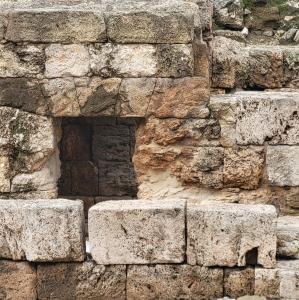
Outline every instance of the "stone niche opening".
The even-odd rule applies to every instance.
[[[138,189],[134,167],[132,160],[135,144],[135,133],[140,120],[136,118],[94,117],[79,117],[77,118],[62,118],[62,135],[60,143],[61,176],[58,183],[58,191],[60,197],[74,199],[83,199],[86,208],[98,202],[106,200],[116,200],[136,198]]]

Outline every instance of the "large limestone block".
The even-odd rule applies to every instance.
[[[34,266],[29,263],[25,262],[16,262],[4,260],[0,260],[0,299],[7,299],[22,300],[24,299],[29,300],[33,300],[37,299],[36,286],[36,270]]]
[[[178,200],[165,201],[127,200],[118,202],[110,201],[100,203],[92,207],[89,211],[89,234],[92,258],[98,263],[103,264],[136,264],[159,263],[180,263],[184,261],[185,243],[185,202]]]
[[[16,260],[41,261],[80,261],[84,260],[84,237],[83,222],[84,218],[83,205],[81,201],[76,201],[60,199],[52,200],[47,199],[45,200],[0,200],[0,257]]]
[[[276,211],[273,206],[263,205],[221,204],[201,205],[197,203],[188,203],[187,208],[187,260],[190,265],[215,266],[244,266],[248,264],[259,264],[266,268],[271,268],[275,266],[276,244]]]
[[[299,92],[295,91],[284,92],[286,91],[278,92],[243,92],[235,93],[234,96],[238,101],[236,129],[237,139],[237,143],[243,145],[248,145],[252,144],[261,145],[266,141],[270,144],[288,144],[290,145],[299,143],[299,121],[298,117],[299,105]]]
[[[223,270],[219,268],[208,268],[196,266],[184,265],[156,265],[154,266],[129,266],[127,276],[127,299],[131,300],[136,299],[189,299],[198,300],[215,299],[223,296]]]
[[[65,299],[90,300],[95,299],[104,300],[106,299],[125,300],[126,281],[126,268],[124,265],[114,266],[97,265],[94,261],[89,260],[82,263],[66,263],[44,264],[39,264],[37,267],[37,289],[38,295],[40,300],[51,299]]]
[[[34,77],[42,74],[44,66],[45,60],[43,51],[42,46],[36,45],[17,45],[7,44],[5,45],[0,45],[0,77],[6,78],[7,77]]]
[[[277,231],[277,237],[278,241],[277,253],[278,257],[287,258],[299,258],[299,217],[295,216],[282,216],[278,218]]]
[[[5,37],[6,40],[17,42],[29,41],[30,42],[42,42],[46,43],[55,42],[62,42],[66,43],[75,42],[103,42],[106,38],[106,30],[103,16],[102,15],[87,11],[75,11],[63,10],[59,11],[47,10],[21,10],[19,11],[14,11],[9,14],[9,20]]]
[[[45,75],[47,78],[64,77],[71,76],[78,77],[86,75],[89,71],[89,66],[90,62],[89,57],[89,53],[87,49],[84,45],[76,44],[65,45],[57,44],[52,44],[45,49],[46,58],[45,69]]]
[[[267,148],[266,159],[267,173],[270,184],[275,186],[299,186],[299,146],[269,146]]]
[[[154,4],[146,9],[148,10],[142,9],[125,12],[113,12],[107,14],[107,33],[110,40],[116,43],[188,43],[192,41],[194,28],[194,12],[184,10],[186,4],[181,8],[179,12],[175,11],[169,6],[164,5],[162,10]],[[195,10],[196,12],[196,6],[192,5]]]
[[[255,268],[255,295],[265,296],[268,299],[277,299],[294,300],[299,299],[299,261],[297,260],[282,260],[277,262],[277,265],[275,269],[269,269]]]

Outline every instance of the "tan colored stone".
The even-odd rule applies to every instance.
[[[223,270],[219,268],[215,268],[211,269],[203,267],[184,265],[157,265],[153,266],[128,266],[127,283],[127,295],[128,299],[194,299],[198,300],[215,299],[223,296]]]
[[[10,192],[10,174],[11,170],[10,169],[10,165],[9,156],[7,155],[1,155],[0,158],[0,192],[2,193],[6,193]]]
[[[122,265],[116,266],[110,266],[98,265],[93,261],[89,260],[82,263],[66,263],[44,264],[39,264],[37,267],[37,286],[38,296],[40,300],[49,299],[76,299],[80,300],[91,299],[116,299],[125,300],[126,272],[126,267]]]
[[[16,260],[41,261],[83,261],[85,255],[84,250],[83,237],[84,239],[83,226],[84,215],[82,202],[69,200],[58,199],[54,200],[0,200],[0,257]]]
[[[263,148],[242,148],[236,149],[228,148],[224,150],[224,157],[223,176],[224,186],[229,187],[239,187],[245,189],[254,189],[258,188],[259,183],[262,177],[264,166],[264,153]]]
[[[46,58],[45,69],[45,76],[48,78],[75,76],[75,77],[84,76],[89,72],[89,66],[90,62],[89,55],[87,48],[83,45],[77,44],[64,45],[58,44],[52,44],[45,49]]]
[[[215,266],[246,266],[248,263],[259,264],[266,268],[271,268],[275,266],[276,244],[276,213],[275,208],[271,206],[261,205],[221,204],[201,205],[197,203],[188,203],[187,208],[188,231],[187,242],[187,260],[190,265]]]
[[[299,59],[299,47],[294,47],[290,48],[286,47],[283,52],[284,58],[284,70],[285,74],[286,86],[293,88],[299,88],[299,71],[298,67]],[[297,35],[299,35],[298,33],[297,31]]]
[[[8,41],[19,42],[27,41],[32,42],[43,42],[47,43],[54,42],[103,42],[106,38],[106,30],[103,16],[89,11],[66,11],[36,10],[32,11],[14,11],[10,13],[9,20],[5,37]]]
[[[22,300],[24,299],[29,300],[33,300],[37,299],[36,284],[36,271],[33,265],[29,263],[25,262],[16,262],[4,260],[0,260],[0,299],[7,299]]]
[[[0,77],[6,78],[7,77],[34,77],[42,73],[44,66],[44,55],[42,50],[40,46],[34,45],[17,46],[9,44],[5,45],[0,45]]]
[[[224,271],[224,294],[230,297],[235,298],[247,295],[254,295],[255,272],[254,268],[248,267],[246,268],[239,269],[235,268],[225,268]]]
[[[157,80],[154,78],[126,78],[122,80],[119,92],[120,96],[120,100],[118,103],[117,111],[117,115],[124,116],[132,116],[143,117],[147,116],[148,112],[148,108],[151,101],[152,101],[152,97]]]
[[[209,114],[209,110],[207,106],[209,99],[209,84],[207,79],[199,77],[188,77],[180,79],[167,79],[169,78],[158,79],[156,84],[154,93],[153,93],[149,107],[149,113],[151,113],[158,118],[170,118],[168,117],[183,118],[191,117],[198,118],[206,118]]]
[[[185,202],[178,200],[167,201],[127,200],[121,201],[109,201],[97,204],[89,210],[89,237],[91,248],[91,255],[96,262],[102,264],[137,264],[160,263],[181,263],[184,259],[185,237]]]
[[[298,161],[299,153],[299,146],[268,146],[266,154],[267,168],[267,173],[270,185],[279,186],[299,186],[299,159]]]

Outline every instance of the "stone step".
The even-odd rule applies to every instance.
[[[3,36],[7,41],[18,42],[61,43],[80,42],[105,42],[109,40],[115,43],[190,43],[193,39],[194,29],[200,25],[198,7],[195,3],[184,1],[130,1],[126,0],[86,1],[48,1],[16,1],[10,2],[4,1],[0,6],[1,12],[0,23],[4,24]]]
[[[278,218],[277,233],[278,243],[277,256],[281,258],[294,258],[299,259],[299,216],[282,216]]]
[[[187,210],[185,214],[185,201],[177,200],[124,200],[120,202],[109,201],[95,205],[89,211],[88,226],[91,255],[98,264],[130,264],[183,263],[187,254],[187,261],[189,265],[212,266],[245,266],[249,264],[259,264],[267,268],[275,266],[276,242],[276,212],[274,207],[265,205],[218,204],[204,205],[193,203],[187,203]]]
[[[77,201],[58,199],[52,200],[46,199],[40,200],[0,200],[0,257],[6,259],[36,261],[42,262],[73,261],[83,261],[85,257],[84,232],[84,221],[83,202]]]
[[[299,57],[299,46],[283,46],[251,45],[247,46],[243,43],[221,36],[216,36],[213,41],[212,50],[213,61],[212,62],[212,86],[216,88],[228,89],[239,88],[262,88],[260,89],[288,87],[299,88],[299,75],[298,71]]]

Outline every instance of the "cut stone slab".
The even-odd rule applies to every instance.
[[[276,211],[274,206],[264,205],[223,204],[201,205],[197,203],[188,203],[187,208],[187,262],[192,265],[213,266],[226,266],[230,267],[237,266],[245,266],[248,264],[259,264],[266,268],[271,268],[275,266],[276,244]]]
[[[64,261],[83,261],[85,256],[84,243],[84,219],[83,202],[77,201],[58,199],[53,200],[47,199],[36,200],[0,200],[0,257],[15,260],[22,260],[47,262]]]
[[[121,201],[109,201],[97,204],[90,209],[88,222],[91,251],[92,256],[95,261],[100,264],[137,264],[160,263],[180,263],[184,261],[185,247],[185,201],[177,200],[162,201],[150,200],[125,200]]]
[[[270,185],[277,186],[299,186],[299,146],[268,146],[267,148],[266,159],[267,173]]]
[[[255,295],[265,296],[268,299],[277,299],[294,300],[299,299],[299,287],[298,289],[299,281],[299,260],[282,260],[277,262],[277,265],[275,269],[269,269],[255,268]]]
[[[16,262],[4,260],[0,260],[0,299],[9,299],[20,300],[25,299],[32,300],[37,299],[36,286],[36,271],[35,267],[31,264],[27,262]]]
[[[277,252],[277,256],[283,258],[299,258],[299,216],[282,216],[278,218],[277,229],[277,237],[278,241]]]
[[[223,296],[223,270],[220,268],[208,268],[196,266],[184,265],[158,265],[154,266],[129,266],[127,276],[127,299],[181,299],[191,299],[198,300],[215,299]]]
[[[37,285],[38,299],[42,300],[51,299],[107,299],[124,300],[125,298],[126,282],[126,268],[124,265],[112,266],[97,265],[94,261],[89,260],[82,263],[71,263],[39,264],[37,267]]]
[[[47,10],[38,10],[22,10],[10,12],[8,24],[5,39],[9,41],[18,42],[28,41],[31,42],[42,42],[46,43],[55,42],[104,42],[106,39],[106,29],[103,15],[89,11]]]

